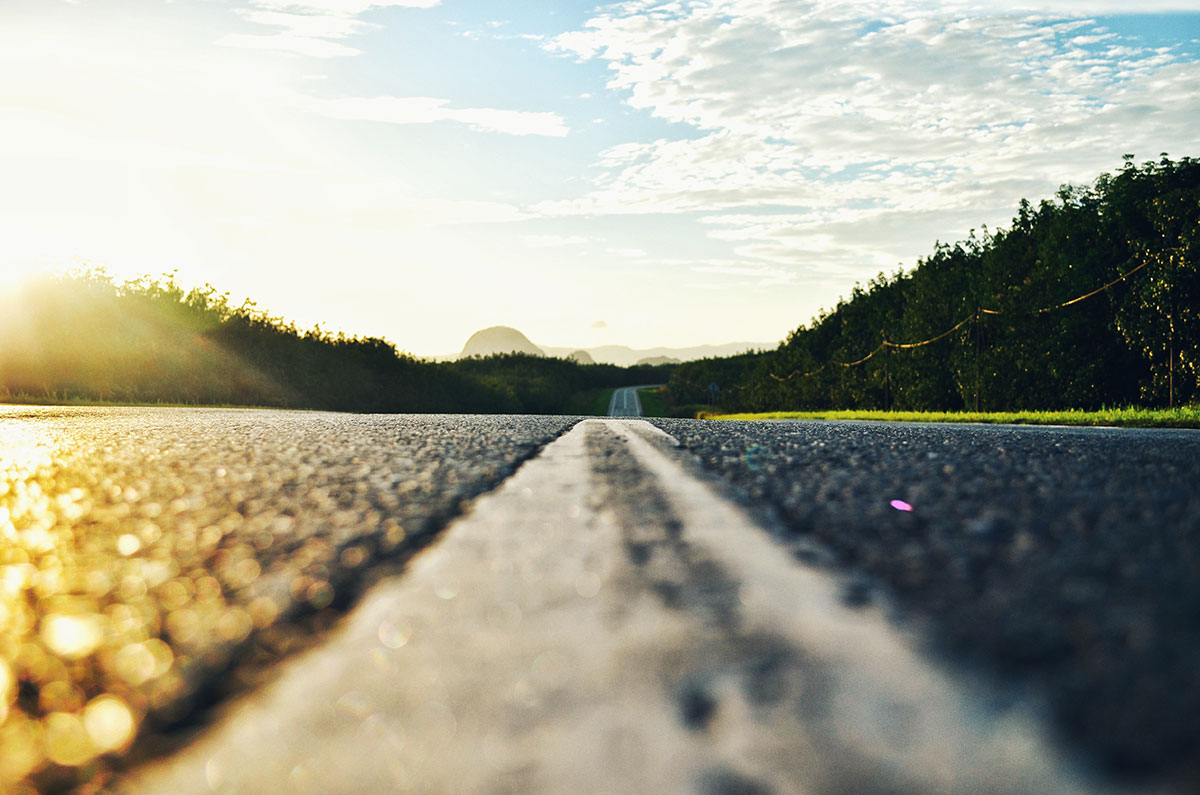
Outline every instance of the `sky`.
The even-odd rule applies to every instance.
[[[387,339],[421,357],[457,352],[472,332],[490,325],[513,325],[540,345],[654,347],[745,341],[773,344],[876,274],[912,267],[935,245],[1010,223],[1020,199],[1049,199],[1062,183],[1087,184],[1132,153],[1138,160],[1200,155],[1200,0],[1050,0],[971,2],[952,0],[632,0],[617,3],[511,0],[1,0],[0,34],[0,290],[35,272],[101,266],[120,279],[174,272],[184,286],[210,284],[300,325]]]

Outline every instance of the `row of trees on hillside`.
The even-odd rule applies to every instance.
[[[710,382],[720,385],[719,404],[725,410],[890,408],[914,410],[1096,408],[1105,405],[1179,405],[1200,398],[1200,161],[1188,157],[1176,162],[1165,156],[1137,167],[1129,155],[1117,174],[1103,174],[1090,187],[1062,187],[1055,198],[1034,206],[1023,199],[1010,228],[981,232],[952,245],[940,244],[911,271],[878,277],[791,334],[777,350],[757,356],[684,363],[673,374],[668,388],[675,403],[706,402]]]
[[[386,339],[329,334],[318,327],[304,332],[248,302],[235,307],[211,286],[186,290],[171,277],[115,283],[105,272],[92,270],[43,279],[7,299],[7,306],[0,307],[0,397],[45,400],[266,406],[368,412],[408,412],[563,413],[578,392],[603,387],[665,381],[670,368],[622,368],[525,355],[505,355],[447,363],[426,362],[400,352]]]

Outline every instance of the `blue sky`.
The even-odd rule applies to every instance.
[[[1020,198],[1045,199],[1065,182],[1087,182],[1120,166],[1122,154],[1194,156],[1200,108],[1200,5],[1194,0],[1139,3],[1065,0],[969,2],[896,0],[709,0],[526,3],[471,0],[4,0],[0,25],[0,285],[38,271],[89,263],[122,277],[176,271],[183,284],[212,284],[294,321],[388,339],[420,356],[454,352],[479,327],[511,324],[544,346],[683,345],[740,340],[773,343],[879,271],[891,272],[974,228],[1007,224]]]

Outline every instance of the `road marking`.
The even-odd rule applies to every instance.
[[[608,417],[643,417],[643,408],[638,394],[639,390],[651,389],[663,386],[663,384],[651,384],[617,388],[610,399]]]
[[[637,391],[638,387],[622,387],[615,390],[610,401],[608,416],[613,417],[642,417],[642,410]]]
[[[244,701],[195,744],[130,781],[129,791],[214,792],[305,791],[532,792],[1095,792],[1079,784],[1026,713],[997,714],[948,675],[927,664],[877,611],[845,608],[833,578],[793,562],[739,509],[681,467],[670,437],[642,420],[589,420],[578,424],[450,526],[438,543],[419,555],[404,576],[372,589],[326,645],[285,666],[278,681]]]

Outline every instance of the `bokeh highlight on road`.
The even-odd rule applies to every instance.
[[[112,762],[128,749],[139,729],[152,733],[183,722],[212,699],[232,662],[277,658],[292,645],[305,617],[336,609],[352,599],[379,558],[394,559],[420,547],[474,496],[491,488],[575,420],[569,418],[405,416],[364,416],[310,412],[97,408],[0,407],[0,668],[0,791],[29,778],[42,789],[61,789],[88,778],[103,781]]]

